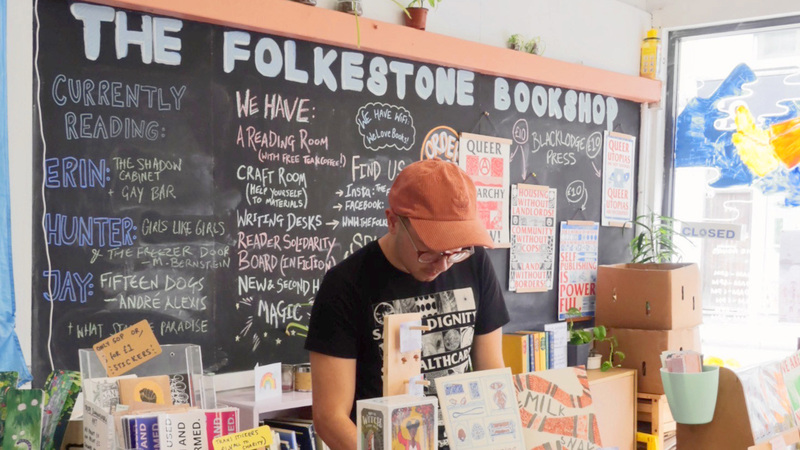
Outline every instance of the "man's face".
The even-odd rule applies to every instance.
[[[428,282],[432,281],[452,266],[448,261],[446,257],[442,257],[431,263],[420,263],[418,252],[430,251],[430,249],[422,243],[412,225],[407,222],[400,223],[401,219],[395,215],[397,222],[397,242],[398,256],[406,269],[416,280],[424,282]]]

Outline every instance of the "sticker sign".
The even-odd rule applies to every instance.
[[[261,448],[269,446],[273,444],[272,433],[269,426],[262,426],[257,428],[247,430],[237,433],[218,437],[213,440],[213,448],[216,450],[248,450]]]
[[[109,377],[121,375],[149,360],[161,354],[162,350],[147,320],[143,320],[127,328],[94,345],[94,349]]]
[[[729,223],[693,222],[681,222],[681,233],[690,238],[711,239],[732,240],[741,240],[741,224]]]

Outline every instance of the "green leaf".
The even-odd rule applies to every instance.
[[[617,358],[618,358],[617,361],[618,363],[622,362],[625,358],[626,356],[623,352],[619,351],[615,351],[614,353]]]
[[[609,361],[604,361],[601,366],[601,371],[604,372],[608,371],[609,370],[613,367],[612,363]]]
[[[602,325],[594,327],[593,332],[595,339],[602,342],[606,339],[607,331],[605,326]]]

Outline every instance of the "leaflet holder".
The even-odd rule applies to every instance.
[[[213,376],[203,374],[203,369],[201,353],[201,347],[194,344],[167,344],[161,346],[162,353],[156,357],[132,369],[127,373],[139,376],[174,375],[185,374],[189,377],[193,401],[192,405],[200,408],[211,409],[216,407],[216,396],[213,381]],[[93,348],[78,350],[81,375],[83,379],[107,377],[107,373]]]

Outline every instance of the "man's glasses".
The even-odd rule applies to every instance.
[[[437,262],[441,259],[445,257],[448,263],[453,264],[463,261],[473,254],[474,254],[474,247],[470,247],[455,251],[436,252],[434,251],[420,251],[416,246],[406,226],[402,217],[399,217],[398,219],[409,238],[412,245],[417,253],[419,263],[428,264]]]

